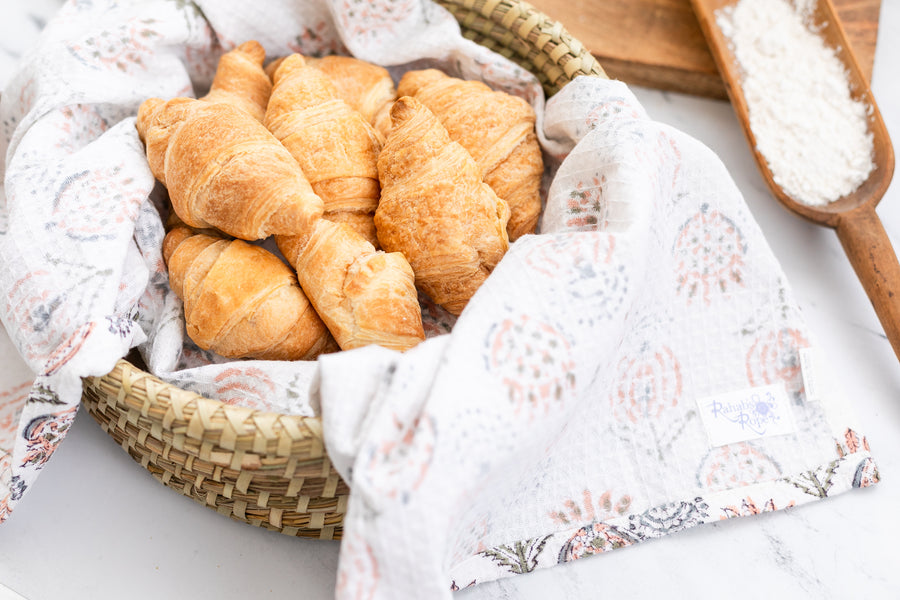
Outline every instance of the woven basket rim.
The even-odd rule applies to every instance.
[[[551,96],[577,76],[584,75],[607,78],[606,73],[588,49],[561,24],[526,2],[514,0],[436,0],[440,4],[449,10],[460,24],[463,36],[503,55],[537,76],[547,96]]]
[[[123,358],[118,360],[113,370],[105,376],[87,378],[85,384],[105,393],[114,392],[116,400],[122,407],[167,430],[181,430],[187,440],[193,440],[199,443],[213,443],[227,450],[244,451],[277,456],[290,456],[296,452],[298,443],[306,450],[309,444],[323,444],[320,417],[292,415],[228,404],[175,386],[140,368]]]

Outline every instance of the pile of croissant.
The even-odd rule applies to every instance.
[[[314,59],[295,54],[266,64],[263,46],[251,40],[222,56],[209,93],[201,98],[147,99],[139,109],[136,125],[154,176],[167,188],[173,214],[162,249],[172,289],[183,302],[187,334],[198,346],[232,358],[308,360],[326,352],[375,344],[404,352],[424,339],[419,290],[453,314],[459,314],[516,238],[535,229],[541,206],[539,191],[544,166],[534,130],[535,114],[524,100],[432,69],[407,72],[396,86],[385,69],[355,58],[335,56]],[[281,257],[254,242],[273,236]]]

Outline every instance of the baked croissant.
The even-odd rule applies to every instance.
[[[390,128],[390,108],[397,94],[391,75],[385,68],[354,57],[332,55],[317,59],[309,59],[308,63],[322,71],[333,83],[340,97],[356,110],[385,138]]]
[[[535,230],[541,209],[540,189],[543,172],[543,158],[535,133],[535,115],[530,105],[519,97],[492,90],[484,83],[453,78],[436,69],[407,72],[400,81],[397,89],[398,95],[414,96],[432,111],[447,129],[452,139],[460,143],[472,156],[482,168],[485,182],[509,204],[510,218],[507,229],[510,241]]]
[[[136,126],[147,151],[148,161],[154,174],[168,189],[174,210],[187,225],[200,229],[212,227],[233,236],[248,240],[261,239],[273,234],[295,234],[310,230],[312,222],[321,217],[324,209],[322,201],[313,191],[293,157],[264,126],[247,113],[228,104],[178,98],[168,101],[153,98],[144,102],[139,109]]]
[[[224,102],[246,111],[262,123],[272,86],[269,78],[262,66],[265,59],[265,49],[257,42],[251,40],[222,55],[219,60],[217,68],[209,93],[200,99],[212,102]]]
[[[306,64],[302,55],[294,54],[284,60],[274,74],[274,85],[265,116],[265,124],[297,161],[315,193],[324,201],[324,216],[329,220],[346,223],[373,244],[378,244],[373,219],[380,193],[376,163],[381,144],[376,133],[363,116],[340,98],[328,78],[319,70]]]
[[[398,351],[404,351],[418,344],[425,337],[412,268],[401,254],[378,251],[347,225],[320,219],[309,236],[276,236],[277,247],[296,269],[300,284],[341,348],[345,350],[375,344]]]
[[[281,64],[288,56],[282,56],[271,61],[263,68],[267,76],[272,80],[277,69]]]
[[[458,143],[452,141],[438,119],[421,103],[411,97],[400,97],[391,110],[392,128],[378,160],[382,196],[375,218],[379,241],[385,250],[403,252],[415,273],[416,285],[436,302],[457,316],[508,249],[507,227],[509,208],[482,179],[481,170],[468,152]]]
[[[177,296],[183,300],[187,334],[199,346],[229,358],[254,358],[270,360],[310,360],[323,353],[337,350],[337,345],[299,286],[291,269],[267,250],[242,241],[195,233],[185,227],[176,227],[167,234],[163,247],[164,257],[168,266],[171,287]]]

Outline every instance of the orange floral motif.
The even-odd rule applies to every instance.
[[[698,471],[697,478],[699,484],[703,485],[706,490],[714,491],[749,485],[767,480],[774,480],[782,475],[780,466],[768,456],[747,442],[742,442],[712,449],[704,459]]]
[[[671,185],[673,189],[677,185],[681,169],[682,159],[680,150],[675,140],[664,133],[660,133],[657,142],[657,146],[662,157],[660,164],[665,168],[672,167],[671,180]],[[671,157],[667,156],[671,153]]]
[[[755,387],[784,382],[789,392],[797,395],[804,390],[799,355],[799,350],[810,345],[800,330],[785,327],[775,330],[762,331],[749,348],[746,359],[746,370],[749,383]]]
[[[333,12],[340,21],[341,27],[347,37],[354,38],[363,38],[374,34],[379,31],[393,29],[404,16],[415,14],[418,3],[417,0],[345,0],[335,5]]]
[[[671,349],[667,346],[652,347],[648,341],[635,356],[624,356],[618,364],[616,384],[611,393],[610,402],[615,417],[620,421],[635,423],[648,418],[655,419],[661,416],[665,410],[677,405],[682,393],[682,383],[681,366]]]
[[[747,249],[743,236],[731,219],[720,212],[704,204],[699,212],[682,226],[674,245],[673,252],[675,261],[676,289],[678,293],[687,293],[688,302],[699,296],[707,305],[711,302],[713,292],[726,293],[734,286],[743,287],[743,279],[744,255]]]
[[[858,452],[861,448],[866,451],[869,451],[869,445],[866,437],[860,438],[856,431],[850,428],[847,428],[844,433],[844,440],[843,444],[836,440],[836,449],[839,457],[843,457]]]
[[[737,517],[755,515],[767,512],[773,512],[779,509],[772,498],[768,499],[761,509],[751,497],[747,497],[742,500],[740,507],[736,506],[726,506],[721,508],[724,514],[720,516],[720,520]],[[782,508],[792,507],[796,505],[796,501],[792,500]]]
[[[263,410],[271,408],[269,398],[276,390],[275,384],[264,370],[254,367],[232,367],[225,369],[215,377],[214,381],[218,386],[215,394],[217,399],[229,405],[236,405]]]
[[[606,181],[605,175],[594,176],[587,182],[579,181],[569,195],[566,208],[568,214],[572,215],[566,222],[566,227],[573,231],[585,231],[604,230],[609,226],[608,215],[608,203],[604,200],[603,192]]]
[[[11,493],[7,493],[0,501],[0,523],[4,522],[8,516],[10,512],[9,508],[9,504],[11,497]]]
[[[77,354],[87,340],[96,325],[92,322],[84,324],[80,327],[67,339],[50,355],[44,368],[44,375],[51,375],[55,373]]]
[[[31,382],[25,382],[0,393],[0,453],[4,450],[10,450],[12,447],[12,437],[17,430],[22,406],[25,404],[31,386]],[[0,459],[0,474],[3,470],[3,466],[2,459]]]
[[[395,415],[393,419],[393,434],[383,441],[371,447],[368,454],[368,466],[363,475],[382,497],[406,502],[411,494],[417,490],[427,474],[434,452],[436,440],[436,432],[433,418],[427,415],[418,416],[408,425]]]
[[[70,322],[67,311],[62,310],[66,297],[64,293],[54,293],[50,291],[53,287],[50,281],[52,277],[47,271],[38,270],[30,272],[15,282],[8,293],[5,309],[8,323],[14,323],[16,334],[13,340],[26,360],[43,363],[49,353],[55,348]]]
[[[58,139],[53,144],[58,148],[70,151],[75,151],[82,145],[92,140],[107,130],[109,125],[97,106],[89,104],[77,104],[63,107],[59,111]]]
[[[575,366],[571,344],[559,330],[549,324],[526,315],[515,318],[507,318],[492,328],[488,341],[488,368],[497,374],[508,392],[509,399],[514,405],[516,414],[524,413],[530,418],[546,415],[556,403],[563,403],[575,388]]]
[[[590,490],[585,489],[582,493],[581,504],[571,499],[567,499],[562,510],[549,511],[549,516],[554,522],[560,525],[573,525],[597,521],[602,521],[627,514],[633,500],[630,495],[624,494],[615,499],[611,491],[607,490],[595,501]]]
[[[627,101],[623,98],[615,98],[599,104],[589,111],[585,119],[587,126],[592,129],[613,119],[625,119],[629,120],[640,119],[641,116],[632,103]]]
[[[565,272],[577,268],[580,263],[596,266],[611,265],[614,256],[615,246],[615,238],[611,236],[599,235],[566,235],[544,235],[534,240],[525,258],[528,265],[537,272],[547,277],[558,278]]]
[[[325,21],[321,21],[311,26],[303,26],[301,32],[289,46],[292,52],[298,53],[308,56],[323,56],[331,54],[347,55],[348,51],[331,25]]]
[[[867,457],[857,465],[851,485],[856,488],[868,487],[880,481],[880,476],[876,465],[874,461],[871,457]]]
[[[359,537],[345,539],[342,545],[336,584],[336,595],[345,598],[356,600],[369,600],[373,598],[380,578],[379,565],[369,544]]]
[[[568,562],[590,556],[631,545],[641,540],[632,535],[628,531],[603,522],[597,522],[587,526],[583,527],[576,531],[561,549],[558,558],[558,563]]]
[[[47,462],[62,440],[73,422],[78,407],[74,406],[60,412],[51,414],[34,417],[25,428],[23,432],[26,446],[26,451],[22,466],[30,465],[40,469]]]
[[[151,27],[157,22],[153,19],[142,18],[129,20],[112,29],[102,31],[68,47],[70,54],[89,67],[97,69],[102,68],[124,72],[132,72],[136,70],[146,71],[145,59],[153,53],[149,40],[161,37],[160,33]]]

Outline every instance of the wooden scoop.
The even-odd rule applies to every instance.
[[[754,133],[750,129],[748,107],[742,88],[738,63],[716,21],[716,11],[737,3],[737,0],[692,0],[693,7],[725,84],[730,98],[761,172],[770,190],[783,205],[796,214],[817,224],[834,228],[853,267],[873,305],[896,355],[900,359],[900,265],[887,235],[876,213],[876,206],[888,188],[894,169],[894,155],[890,138],[867,82],[851,49],[844,31],[830,0],[818,0],[812,21],[821,27],[817,31],[846,67],[852,97],[869,107],[868,126],[874,140],[874,168],[867,180],[854,191],[825,206],[811,206],[795,200],[776,184],[765,157],[758,151]]]

